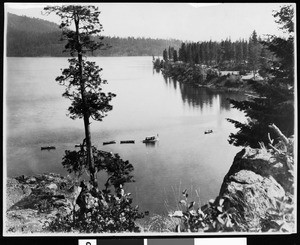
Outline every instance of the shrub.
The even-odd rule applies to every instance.
[[[138,206],[134,207],[131,206],[132,202],[132,198],[130,197],[130,193],[125,193],[123,188],[119,187],[115,194],[111,194],[98,191],[93,193],[90,189],[85,195],[87,203],[81,205],[80,209],[76,210],[69,214],[65,215],[57,214],[56,218],[45,228],[52,232],[81,232],[88,233],[111,232],[111,233],[118,232],[139,232],[140,228],[135,224],[135,220],[144,217],[144,214],[138,212]]]
[[[159,59],[158,57],[157,59],[153,60],[153,68],[157,70],[161,70],[159,69],[163,68],[164,64],[164,61]]]
[[[234,208],[226,209],[225,207],[226,205],[225,198],[218,198],[215,200],[210,200],[207,204],[200,208],[196,209],[194,208],[196,203],[188,200],[188,194],[185,189],[182,193],[184,198],[179,202],[182,207],[182,210],[178,210],[174,212],[168,216],[178,218],[181,220],[181,224],[177,226],[175,230],[178,232],[202,232],[239,231],[243,231],[244,227],[240,223],[236,222],[242,219],[241,218]]]
[[[294,215],[294,145],[293,138],[287,138],[279,129],[276,125],[272,124],[269,127],[275,132],[279,139],[279,142],[275,145],[273,145],[274,140],[271,139],[270,134],[268,136],[270,142],[268,145],[273,153],[273,164],[281,163],[282,167],[280,169],[282,173],[279,173],[282,177],[280,181],[284,188],[286,192],[286,196],[281,199],[277,199],[273,207],[267,210],[266,218],[261,218],[262,231],[267,232],[267,231],[280,232],[291,232],[294,230],[294,226],[295,220]]]
[[[291,197],[285,197],[277,200],[276,203],[273,208],[268,209],[266,217],[261,219],[261,231],[264,232],[292,232],[294,229],[294,205],[293,198]]]

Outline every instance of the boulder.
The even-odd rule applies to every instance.
[[[242,170],[230,176],[226,184],[226,186],[221,194],[224,197],[229,201],[231,206],[235,207],[244,217],[250,230],[252,228],[260,227],[260,218],[267,218],[267,211],[272,208],[276,208],[276,200],[285,197],[285,192],[281,185],[277,183],[277,182],[272,176],[268,177],[263,177],[251,171],[247,170]]]
[[[42,232],[45,221],[51,221],[57,213],[64,215],[69,214],[75,207],[75,201],[79,194],[81,189],[75,181],[69,178],[64,178],[57,174],[48,173],[30,177],[21,176],[19,177],[7,179],[6,194],[7,198],[6,211],[6,232],[20,232],[25,233]]]
[[[291,181],[289,180],[290,174],[286,168],[286,164],[282,161],[281,163],[276,157],[275,158],[273,153],[264,149],[255,149],[248,147],[246,147],[236,154],[232,165],[228,172],[224,178],[223,183],[220,190],[220,194],[224,193],[224,188],[226,188],[226,184],[231,177],[229,177],[233,175],[241,170],[248,170],[259,175],[263,177],[267,177],[271,176],[283,187],[286,192],[291,192],[292,187],[291,185]]]
[[[256,231],[260,229],[261,221],[263,219],[267,219],[269,210],[276,209],[276,204],[278,200],[286,197],[286,191],[280,183],[285,183],[283,176],[287,176],[287,172],[285,171],[284,164],[280,165],[271,152],[264,149],[254,149],[247,147],[237,154],[231,167],[224,179],[220,190],[219,197],[225,197],[227,208],[233,207],[246,224],[249,231]],[[283,185],[288,189],[287,184]]]
[[[32,191],[31,192],[31,188],[27,185],[22,184],[16,179],[11,178],[7,178],[7,182],[6,189],[7,193],[6,200],[6,208],[8,209],[16,203],[26,197],[30,195]]]

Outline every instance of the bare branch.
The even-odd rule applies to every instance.
[[[270,143],[268,145],[275,151],[278,153],[281,153],[279,152],[281,151],[276,148]]]
[[[273,129],[276,133],[283,141],[286,145],[289,143],[288,139],[280,130],[275,124],[271,124],[270,126],[269,124],[269,128]]]
[[[271,139],[270,133],[268,133],[268,138],[270,142],[270,144],[273,144],[274,140],[275,139]]]

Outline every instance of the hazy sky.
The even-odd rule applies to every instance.
[[[171,3],[92,3],[98,6],[101,12],[100,19],[104,27],[103,35],[126,37],[130,36],[137,37],[166,38],[173,38],[182,40],[199,41],[205,41],[209,40],[218,41],[230,37],[233,41],[240,38],[249,38],[254,29],[259,35],[270,34],[281,35],[282,33],[278,28],[278,24],[276,24],[272,15],[272,10],[279,10],[280,6],[287,4],[285,3],[243,3],[203,4]],[[22,3],[17,4],[5,3],[5,10],[11,13],[44,19],[58,23],[59,19],[54,13],[49,16],[42,15],[41,12],[46,3],[32,3],[28,4]]]

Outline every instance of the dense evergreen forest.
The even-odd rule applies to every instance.
[[[64,49],[64,42],[60,41],[61,37],[61,31],[57,24],[40,19],[23,16],[20,16],[8,13],[7,18],[7,57],[23,57],[46,56],[55,56],[53,57],[67,56],[67,54],[62,52]],[[103,43],[108,45],[110,48],[94,52],[93,55],[110,56],[160,56],[166,47],[171,46],[178,49],[182,41],[173,39],[168,40],[164,39],[141,38],[127,37],[129,38],[111,37],[104,37]]]
[[[183,42],[178,50],[174,47],[169,47],[162,52],[164,61],[181,61],[185,63],[196,64],[202,64],[222,69],[231,69],[240,71],[245,70],[250,70],[254,71],[261,70],[261,72],[268,67],[268,61],[274,59],[274,57],[268,49],[261,44],[262,40],[259,36],[258,38],[256,31],[253,32],[248,40],[242,39],[236,41],[232,41],[228,38],[219,42],[214,41],[194,42]]]

